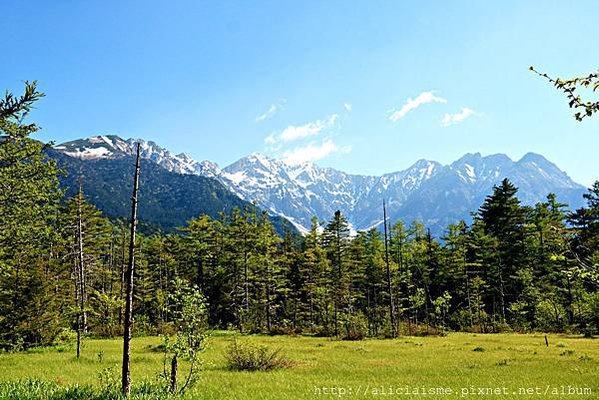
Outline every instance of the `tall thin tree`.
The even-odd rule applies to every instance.
[[[77,342],[76,355],[78,360],[80,358],[81,348],[81,335],[85,332],[87,319],[85,311],[86,295],[85,273],[84,256],[82,210],[83,195],[82,180],[80,177],[79,184],[79,190],[77,200],[77,257],[78,263],[77,267],[78,295],[79,310],[77,317]]]
[[[132,198],[131,219],[130,225],[131,229],[130,235],[129,256],[127,268],[125,276],[126,285],[125,316],[124,322],[123,343],[122,378],[122,391],[125,396],[129,397],[131,388],[130,367],[131,349],[130,349],[132,333],[133,289],[133,275],[135,263],[135,243],[137,223],[138,191],[139,183],[140,161],[140,143],[137,143],[136,159],[134,181]]]
[[[383,199],[384,233],[385,252],[386,274],[387,286],[389,302],[389,315],[391,327],[391,332],[393,337],[397,337],[397,328],[395,320],[394,302],[393,300],[392,281],[390,263],[389,259],[388,242],[387,218],[385,201]]]

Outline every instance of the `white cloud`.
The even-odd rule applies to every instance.
[[[264,121],[273,117],[276,113],[282,109],[286,101],[285,99],[281,99],[276,103],[272,104],[266,112],[255,118],[256,123]]]
[[[460,112],[453,114],[445,114],[441,122],[442,127],[447,127],[459,123],[463,121],[471,116],[476,115],[475,111],[469,108],[463,107]]]
[[[269,145],[273,145],[277,142],[276,135],[275,133],[271,133],[271,134],[267,136],[264,140],[265,144]]]
[[[432,103],[447,103],[446,99],[436,96],[433,91],[421,92],[415,99],[408,98],[402,107],[398,110],[392,110],[389,116],[389,120],[395,122],[406,116],[409,112],[425,104]]]
[[[304,147],[299,147],[289,151],[284,152],[282,156],[284,161],[289,164],[299,164],[305,162],[313,162],[325,158],[334,153],[347,153],[351,151],[351,146],[343,146],[341,147],[334,143],[332,139],[327,139],[320,144],[312,143]]]
[[[351,112],[352,110],[352,104],[347,102],[343,104],[344,109],[348,112]]]
[[[332,114],[324,119],[311,122],[298,126],[291,125],[284,129],[280,134],[272,133],[264,139],[265,143],[269,145],[273,145],[278,142],[288,142],[319,135],[322,131],[335,125],[338,119],[338,114]]]

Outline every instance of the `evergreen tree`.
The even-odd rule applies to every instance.
[[[492,194],[488,196],[478,212],[477,218],[481,221],[485,233],[493,239],[492,246],[493,259],[488,266],[489,270],[488,281],[495,290],[497,301],[493,301],[494,307],[494,314],[498,314],[501,323],[507,323],[509,305],[518,297],[520,288],[515,277],[519,270],[528,266],[528,255],[525,244],[525,211],[516,195],[518,189],[507,179],[503,179],[500,185],[494,186]]]
[[[54,295],[56,279],[62,275],[60,270],[53,269],[57,266],[53,245],[58,239],[55,234],[56,208],[59,194],[56,163],[48,159],[43,152],[46,146],[29,137],[39,130],[36,125],[23,123],[33,105],[43,94],[37,91],[36,83],[26,83],[24,95],[17,98],[8,92],[0,102],[0,348],[26,347],[51,343],[58,331],[61,320]]]
[[[330,271],[330,263],[327,257],[326,251],[322,245],[322,238],[318,231],[319,226],[317,218],[313,217],[311,224],[311,228],[308,234],[303,241],[303,247],[301,263],[301,274],[304,278],[304,291],[307,302],[308,309],[307,316],[307,324],[310,330],[315,333],[326,334],[332,332],[331,317],[333,313],[331,301],[332,295],[332,290],[329,271]]]
[[[336,211],[333,218],[327,225],[324,232],[324,244],[331,267],[330,275],[330,285],[332,286],[333,304],[333,319],[335,336],[339,336],[339,321],[352,311],[352,301],[350,272],[349,269],[350,264],[349,255],[350,233],[349,225],[345,217],[340,211]]]

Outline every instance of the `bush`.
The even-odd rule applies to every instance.
[[[62,328],[59,332],[54,340],[53,345],[57,346],[62,345],[69,345],[75,343],[77,334],[74,330],[67,328]]]
[[[368,321],[366,317],[361,313],[356,313],[358,314],[346,315],[343,319],[343,324],[344,330],[342,338],[344,340],[362,340],[367,335],[368,327]]]
[[[492,325],[492,332],[495,333],[509,333],[513,332],[513,331],[509,324],[502,322],[498,322]]]
[[[293,365],[292,361],[285,357],[282,353],[280,348],[271,350],[266,346],[257,346],[246,343],[241,343],[236,339],[227,350],[226,357],[228,368],[235,371],[265,371],[283,368],[288,368]]]
[[[549,332],[562,332],[565,330],[568,319],[567,313],[563,306],[557,302],[544,300],[539,302],[536,307],[535,320],[537,330]]]
[[[327,325],[323,326],[317,326],[313,328],[312,327],[312,332],[313,336],[318,337],[330,337],[334,335],[334,330],[330,327]]]
[[[174,336],[163,336],[164,360],[162,378],[168,385],[170,393],[177,395],[182,394],[190,387],[196,383],[198,374],[198,366],[201,366],[200,354],[206,347],[208,320],[207,303],[198,288],[181,279],[176,279],[174,283],[174,290],[169,294],[170,302],[170,307],[164,311],[170,315],[175,332]],[[179,360],[184,360],[189,362],[187,375],[181,387],[178,383]],[[167,372],[167,359],[170,359],[171,371]]]
[[[132,333],[134,337],[152,336],[157,334],[156,328],[147,315],[139,315],[134,318],[133,331]]]
[[[409,327],[406,322],[400,325],[400,335],[407,336],[417,336],[421,337],[430,336],[442,336],[445,334],[440,331],[437,327],[429,325],[423,324],[416,324],[412,323]]]
[[[270,331],[269,330],[269,334],[273,336],[276,335],[280,335],[293,336],[299,334],[297,333],[301,333],[301,329],[296,329],[292,326],[291,321],[287,320],[283,320],[278,324],[272,327]]]

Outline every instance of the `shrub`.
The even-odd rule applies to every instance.
[[[494,324],[493,324],[492,328],[494,333],[509,333],[513,331],[509,324],[508,324],[504,322],[498,322]]]
[[[301,329],[297,329],[293,327],[291,321],[287,320],[283,320],[282,322],[277,325],[273,326],[269,332],[270,335],[280,335],[293,336],[301,332]]]
[[[361,313],[346,315],[343,319],[343,325],[344,329],[342,339],[345,340],[362,340],[366,336],[368,329],[368,322],[366,317]]]
[[[76,339],[76,332],[71,329],[67,328],[62,328],[59,332],[54,340],[53,345],[57,346],[62,345],[69,345],[75,343]]]
[[[198,288],[181,279],[176,279],[174,283],[174,291],[169,295],[170,301],[170,307],[164,310],[169,313],[176,333],[172,336],[163,336],[164,360],[162,378],[168,385],[171,394],[183,394],[187,389],[196,383],[198,374],[198,367],[202,367],[199,356],[206,346],[208,324],[207,319],[207,305],[203,296]],[[187,375],[182,386],[178,386],[179,359],[189,362]],[[170,359],[170,373],[167,372],[167,359]]]
[[[402,329],[401,334],[405,336],[443,336],[442,332],[434,326],[425,324],[416,324],[412,323],[409,327],[402,323]]]
[[[555,332],[562,332],[566,327],[566,322],[568,319],[566,311],[562,305],[555,301],[544,300],[539,302],[536,307],[535,320],[537,329],[542,331]]]
[[[135,317],[133,327],[133,336],[136,337],[151,336],[156,335],[156,327],[153,325],[148,316],[144,315],[139,315]]]
[[[312,328],[312,332],[315,337],[330,337],[334,335],[334,330],[330,327],[327,325],[323,326],[319,326]]]
[[[265,371],[283,368],[288,368],[293,365],[292,361],[285,357],[282,353],[280,348],[272,350],[265,346],[257,346],[246,343],[241,343],[236,339],[227,350],[226,357],[228,368],[235,371]]]

